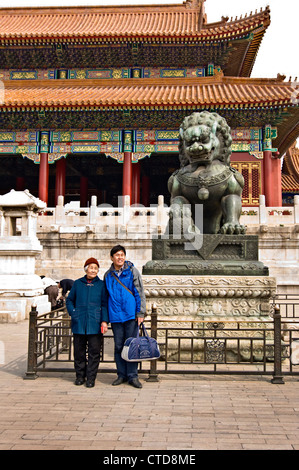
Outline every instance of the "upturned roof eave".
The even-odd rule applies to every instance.
[[[273,106],[292,106],[292,95],[293,91],[290,83],[284,82],[279,79],[254,79],[218,76],[218,77],[184,78],[178,78],[174,80],[169,78],[151,79],[101,79],[79,80],[74,79],[60,80],[29,80],[5,81],[4,86],[7,95],[1,108],[35,106],[39,107],[85,105],[106,107],[112,103],[120,107],[135,107],[160,105],[172,107],[186,106],[196,104],[187,99],[179,102],[172,100],[170,90],[180,89],[183,94],[188,90],[193,90],[193,96],[200,97],[204,89],[218,87],[224,102],[218,101],[216,94],[214,101],[206,104],[211,105],[257,107],[261,105],[266,107]],[[160,90],[163,97],[162,102],[152,100],[152,93]],[[123,99],[124,91],[126,95],[126,100]],[[108,98],[103,100],[104,93]],[[65,99],[61,100],[62,94]]]

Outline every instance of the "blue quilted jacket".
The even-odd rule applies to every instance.
[[[66,301],[66,306],[71,319],[72,332],[75,334],[96,334],[100,333],[101,322],[109,322],[108,315],[108,298],[105,283],[97,277],[88,284],[86,276],[84,276],[74,282]]]
[[[144,317],[146,310],[146,303],[142,280],[141,276],[139,272],[130,261],[126,261],[124,270],[120,274],[119,279],[132,293],[128,292],[114,277],[112,274],[113,273],[118,277],[113,264],[105,274],[104,277],[109,295],[108,298],[108,303],[109,321],[112,323],[118,322],[122,323],[137,317]]]

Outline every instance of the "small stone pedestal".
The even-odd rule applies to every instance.
[[[45,313],[51,310],[51,305],[48,301],[48,296],[44,295],[44,290],[42,282],[39,276],[35,274],[35,262],[36,256],[40,254],[43,249],[36,235],[37,212],[47,206],[43,202],[31,195],[28,190],[22,191],[12,191],[0,197],[0,322],[16,322],[27,318],[31,309],[31,304],[35,304],[39,313]]]

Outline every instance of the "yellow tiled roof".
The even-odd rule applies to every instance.
[[[299,195],[299,150],[294,143],[288,150],[284,158],[282,178],[282,188],[284,192],[297,192]]]
[[[282,188],[283,192],[299,192],[299,181],[292,175],[288,175],[282,174]]]
[[[263,11],[229,22],[224,19],[217,23],[205,24],[201,21],[204,15],[201,1],[192,3],[186,2],[180,5],[124,6],[104,7],[17,8],[8,8],[0,9],[0,40],[34,39],[38,40],[63,38],[67,39],[83,37],[100,38],[128,38],[149,37],[194,37],[205,40],[213,38],[228,38],[240,34],[244,35],[259,27],[267,27],[270,22],[270,13],[268,7]]]
[[[32,106],[36,107],[67,106],[92,106],[107,107],[111,106],[128,107],[153,106],[160,105],[175,106],[202,105],[207,106],[211,105],[256,106],[271,106],[275,104],[282,104],[291,105],[293,90],[290,83],[272,79],[266,79],[219,77],[218,79],[206,77],[204,78],[179,78],[175,80],[167,79],[125,79],[103,80],[32,80],[5,81],[5,92],[4,107],[21,107]]]

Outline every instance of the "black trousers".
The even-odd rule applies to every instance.
[[[102,338],[102,334],[85,335],[83,334],[74,334],[74,363],[76,375],[76,378],[86,378],[92,380],[96,378],[98,368],[100,360],[100,354]]]

